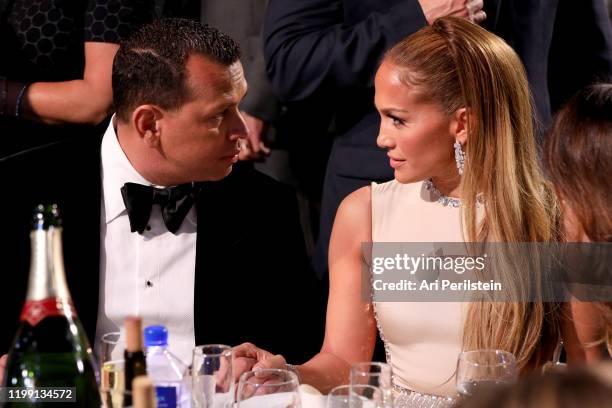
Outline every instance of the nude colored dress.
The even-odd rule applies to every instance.
[[[455,396],[455,373],[457,358],[461,350],[461,332],[467,303],[435,302],[373,302],[378,328],[385,345],[387,361],[393,368],[396,407],[447,407],[450,402],[448,396]],[[435,193],[426,189],[424,183],[401,184],[395,180],[383,184],[371,183],[372,211],[372,236],[374,244],[382,242],[462,242],[460,207],[446,206],[439,202]],[[440,396],[435,398],[430,395]]]

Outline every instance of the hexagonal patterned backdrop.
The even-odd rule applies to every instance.
[[[0,0],[0,10],[6,7],[7,22],[14,33],[23,59],[34,65],[39,72],[56,68],[82,70],[83,50],[83,41],[96,41],[117,43],[124,38],[137,26],[155,17],[155,0],[13,0]]]
[[[63,3],[73,3],[73,1],[31,0],[16,0],[9,16],[9,22],[13,28],[24,53],[27,59],[36,65],[42,68],[51,66],[59,60],[65,58],[71,43],[75,41],[73,33],[77,30],[74,7],[62,7]]]

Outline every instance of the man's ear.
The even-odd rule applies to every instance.
[[[132,112],[132,123],[140,138],[148,147],[155,148],[160,146],[161,127],[159,122],[163,115],[162,111],[157,107],[153,105],[140,105]]]
[[[453,115],[451,122],[451,135],[464,146],[467,141],[468,136],[469,118],[468,110],[465,108],[459,108]]]

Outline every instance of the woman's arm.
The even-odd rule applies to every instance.
[[[371,242],[371,212],[370,187],[364,187],[348,196],[340,205],[335,219],[331,237],[329,252],[330,287],[328,302],[325,336],[321,351],[298,369],[304,382],[313,386],[325,393],[335,386],[348,383],[348,376],[351,365],[358,362],[370,361],[373,353],[377,332],[372,305],[369,299],[362,299],[362,242]]]
[[[20,105],[19,116],[29,120],[50,124],[98,124],[111,112],[112,98],[112,89],[111,82],[113,58],[118,49],[118,44],[98,42],[85,42],[85,67],[82,79],[59,82],[37,82],[30,84],[27,88]],[[24,84],[22,83],[9,81],[7,95],[6,114],[15,115],[17,97]]]
[[[297,368],[303,383],[310,384],[325,393],[334,387],[348,382],[349,370],[353,363],[371,360],[376,338],[377,329],[370,299],[362,299],[361,263],[362,255],[361,242],[371,242],[371,216],[370,187],[364,187],[348,196],[339,207],[335,220],[330,243],[330,289],[328,301],[325,336],[321,351],[310,360]],[[257,361],[253,368],[285,368],[285,360],[280,356],[274,356],[250,344],[244,344],[234,349],[239,361]]]

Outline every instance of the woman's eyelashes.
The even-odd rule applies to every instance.
[[[405,124],[405,120],[398,117],[394,115],[387,113],[386,116],[390,119],[391,119],[393,126],[398,127],[400,127],[404,125]]]

